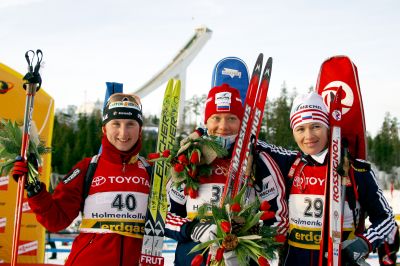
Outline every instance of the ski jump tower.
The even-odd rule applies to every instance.
[[[181,81],[181,95],[180,100],[179,121],[181,121],[183,110],[185,98],[185,92],[186,88],[185,84],[186,78],[186,70],[188,66],[197,55],[205,44],[211,38],[212,32],[211,30],[204,26],[195,29],[195,33],[193,37],[189,39],[189,40],[168,65],[155,75],[147,82],[134,92],[137,95],[142,98],[155,90],[171,78],[180,79]]]

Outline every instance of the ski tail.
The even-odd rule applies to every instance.
[[[235,185],[239,177],[240,168],[242,163],[243,153],[250,137],[250,129],[249,127],[251,119],[253,109],[257,94],[262,67],[263,58],[263,54],[261,52],[258,57],[254,67],[249,85],[244,106],[244,113],[239,132],[234,148],[231,162],[228,173],[228,177],[225,185],[220,204],[223,205],[227,195],[232,195]]]
[[[341,101],[342,101],[343,90],[340,86],[334,98],[331,96],[332,101],[330,107],[330,112],[329,116],[331,129],[331,136],[329,152],[330,153],[329,160],[328,172],[325,189],[325,203],[324,216],[321,237],[319,265],[338,266],[341,264],[341,240],[343,220],[344,190],[342,184],[342,178],[339,172],[339,167],[342,162],[341,153],[342,147],[341,131],[342,109]]]

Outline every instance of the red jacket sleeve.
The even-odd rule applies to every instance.
[[[55,232],[62,230],[69,226],[78,215],[83,205],[83,184],[86,172],[91,159],[92,158],[85,158],[74,166],[70,172],[61,180],[52,194],[50,194],[45,188],[38,194],[28,199],[30,207],[35,214],[37,219],[44,227],[50,231]]]

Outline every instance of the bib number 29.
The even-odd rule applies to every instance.
[[[304,216],[306,217],[310,217],[321,218],[323,214],[323,200],[320,198],[313,199],[309,198],[305,198],[304,201],[306,205],[305,211],[304,212]]]

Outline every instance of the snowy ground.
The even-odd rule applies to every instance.
[[[393,194],[389,191],[384,191],[384,194],[390,205],[392,206],[394,214],[396,215],[398,223],[400,224],[400,190],[394,190]],[[166,241],[164,248],[168,252],[164,253],[165,265],[168,266],[173,266],[175,244],[170,241]],[[51,252],[46,252],[45,259],[45,263],[49,263],[63,265],[69,253],[67,252],[61,252],[57,254],[57,259],[47,259],[51,256]],[[71,248],[71,242],[65,243],[59,242],[61,241],[56,241],[56,249],[67,250]],[[373,253],[367,261],[371,266],[379,266],[377,254]],[[276,266],[278,262],[272,262],[270,266]],[[46,249],[51,248],[47,244]],[[400,258],[400,253],[398,253],[398,258]]]
[[[48,259],[51,255],[51,253],[46,253],[46,256],[45,263],[49,263],[63,265],[68,255],[68,253],[58,253],[57,258],[58,259]],[[165,266],[173,266],[174,257],[175,253],[166,253],[164,254]],[[378,259],[376,254],[372,254],[370,258],[366,261],[372,266],[379,266]],[[62,249],[66,247],[64,245],[63,247],[61,242],[57,242],[56,245],[58,249],[59,245]],[[272,261],[271,266],[277,266],[277,262],[273,262]],[[398,257],[400,256],[399,252]]]

